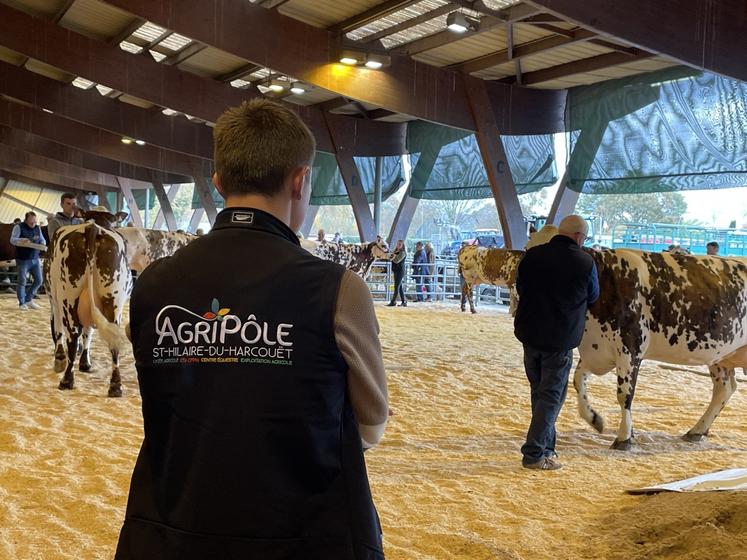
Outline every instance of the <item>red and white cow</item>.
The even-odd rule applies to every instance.
[[[113,229],[113,225],[127,217],[125,213],[114,215],[107,212],[87,212],[85,218],[90,219],[83,224],[60,228],[55,234],[48,257],[45,262],[45,279],[52,309],[52,325],[56,343],[55,360],[55,370],[60,372],[64,366],[64,374],[59,384],[59,389],[74,389],[73,369],[79,337],[83,335],[83,350],[80,360],[80,371],[90,371],[89,351],[91,328],[97,328],[110,349],[113,365],[108,395],[112,397],[122,396],[119,366],[119,353],[122,346],[127,343],[119,324],[124,305],[128,298],[132,287],[131,275],[126,256],[125,240]]]
[[[612,370],[617,374],[617,395],[623,416],[612,449],[628,450],[631,446],[633,434],[631,408],[641,362],[645,359],[684,365],[708,365],[713,383],[712,398],[705,413],[684,437],[689,441],[698,441],[707,435],[710,427],[736,389],[735,368],[747,368],[747,267],[744,261],[718,257],[677,255],[620,249],[588,252],[596,261],[600,284],[600,299],[588,310],[583,340],[578,348],[581,358],[575,372],[574,383],[578,396],[578,405],[581,416],[601,433],[604,425],[603,418],[591,407],[586,386],[588,374],[602,375]]]
[[[465,304],[468,300],[471,313],[477,313],[473,302],[472,287],[483,283],[498,286],[508,286],[510,294],[510,303],[509,312],[514,315],[518,300],[515,285],[518,266],[526,251],[489,248],[469,245],[461,248],[458,255],[459,268],[462,281],[461,312],[465,312]],[[558,232],[558,227],[546,223],[540,230],[531,234],[526,246],[526,249],[549,242]]]
[[[305,240],[301,240],[301,244],[307,251],[324,260],[328,260],[342,265],[356,274],[365,279],[375,260],[389,260],[393,257],[389,251],[388,244],[378,235],[377,240],[373,242],[357,244],[352,244],[328,242],[317,242]]]
[[[173,255],[177,250],[187,245],[198,236],[179,232],[172,232],[132,227],[117,228],[117,232],[126,240],[126,254],[130,269],[140,273],[155,260]]]

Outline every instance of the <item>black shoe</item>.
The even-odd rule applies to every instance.
[[[399,305],[402,307],[407,307],[407,302],[403,302]]]
[[[396,302],[392,301],[391,302],[387,304],[387,306],[392,307],[392,306],[396,306]]]

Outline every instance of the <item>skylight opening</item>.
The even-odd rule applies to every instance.
[[[81,77],[76,77],[71,84],[77,87],[85,90],[89,89],[95,85],[94,82],[88,80]]]
[[[150,43],[156,40],[163,35],[166,31],[166,29],[150,22],[146,22],[140,27],[131,35],[142,39]]]

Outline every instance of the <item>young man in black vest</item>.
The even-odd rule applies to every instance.
[[[296,233],[303,221],[311,194],[310,173],[316,145],[310,131],[293,112],[269,100],[256,100],[228,110],[215,123],[215,186],[227,202],[211,232],[169,257],[152,264],[141,275],[132,293],[130,332],[141,391],[145,438],[132,477],[127,511],[116,554],[118,560],[234,558],[253,559],[383,560],[380,526],[370,492],[363,452],[381,439],[388,416],[387,388],[371,295],[362,280],[339,265],[320,260],[301,248]]]
[[[563,219],[559,225],[559,233],[548,243],[534,247],[527,251],[518,268],[516,287],[520,298],[515,319],[515,335],[523,343],[525,369],[531,388],[532,417],[525,444],[521,447],[523,467],[531,469],[552,470],[561,469],[555,450],[556,437],[555,424],[565,398],[569,373],[572,363],[572,352],[580,343],[583,335],[587,307],[597,300],[599,293],[597,271],[592,257],[581,249],[588,233],[588,224],[581,216],[572,215]]]
[[[46,246],[46,241],[38,224],[35,212],[31,211],[26,213],[24,221],[17,224],[12,229],[10,243],[16,246],[17,288],[17,294],[20,310],[40,309],[34,298],[43,281],[39,255],[41,250],[28,244]],[[28,277],[30,273],[34,281],[31,288],[27,290]]]

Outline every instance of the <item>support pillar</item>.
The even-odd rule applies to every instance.
[[[312,227],[320,207],[316,205],[309,205],[308,210],[303,223],[300,230],[301,235],[305,238],[309,236]]]
[[[484,81],[480,79],[467,76],[465,78],[468,101],[475,123],[477,140],[494,198],[506,245],[510,249],[523,249],[527,241],[526,227],[508,162],[500,136],[495,116]]]
[[[10,180],[6,177],[0,177],[0,195],[1,197],[6,188],[9,181]]]
[[[158,214],[164,216],[167,226],[168,231],[177,231],[176,222],[171,205],[171,203],[166,193],[164,185],[160,177],[156,173],[152,173],[152,182],[156,196],[160,204],[160,210]],[[153,227],[155,229],[155,221]]]
[[[194,234],[199,225],[205,212],[204,208],[196,208],[194,210],[188,226],[188,231]]]
[[[568,170],[573,170],[579,179],[587,177],[607,127],[608,123],[604,122],[598,126],[582,129],[570,157],[553,202],[548,216],[547,223],[558,225],[562,219],[574,212],[580,193],[567,187],[571,177]]]
[[[374,191],[374,228],[378,235],[381,231],[381,220],[382,198],[382,175],[383,159],[381,156],[377,156],[375,162]]]
[[[192,161],[193,173],[193,178],[195,182],[195,189],[197,192],[203,208],[207,214],[208,220],[211,226],[214,224],[217,214],[216,206],[211,193],[209,180],[202,174],[202,170]]]
[[[136,227],[144,228],[143,221],[130,186],[129,180],[121,177],[116,177],[121,191],[130,211],[131,220]]]
[[[353,145],[352,139],[346,137],[347,133],[353,135],[354,131],[340,130],[334,124],[326,111],[322,111],[326,125],[345,187],[352,206],[361,242],[374,241],[377,234],[366,194],[360,180],[360,176],[352,154],[347,147]]]
[[[167,199],[172,210],[172,217],[173,215],[173,208],[171,205],[175,199],[180,189],[181,185],[182,184],[176,183],[171,185],[167,193]],[[162,202],[161,208],[157,214],[153,225],[153,229],[161,229],[164,223],[165,219],[163,211],[164,206]],[[178,230],[176,221],[174,216],[174,226],[173,230],[167,225],[167,227],[170,231],[174,231]]]

